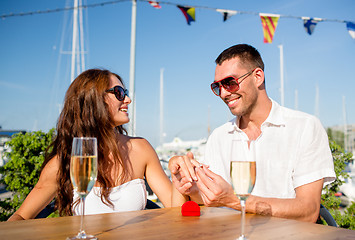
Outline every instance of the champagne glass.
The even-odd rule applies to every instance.
[[[245,227],[245,203],[248,197],[252,191],[254,187],[256,178],[256,166],[255,141],[251,140],[244,140],[236,139],[232,141],[231,153],[230,160],[231,158],[230,174],[233,188],[235,193],[240,200],[242,216],[241,221],[241,234],[237,240],[245,240],[247,239],[244,233]]]
[[[79,233],[75,236],[66,238],[67,240],[82,239],[98,239],[91,235],[86,234],[83,228],[83,221],[85,206],[85,198],[90,191],[93,187],[96,181],[97,175],[97,139],[92,137],[73,137],[72,149],[70,167],[70,176],[73,187],[79,196],[82,209],[81,214],[81,220],[80,229]]]

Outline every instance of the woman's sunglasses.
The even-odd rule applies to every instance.
[[[245,74],[238,78],[237,78],[233,76],[229,76],[221,80],[214,82],[211,84],[211,88],[214,94],[218,96],[220,96],[221,92],[221,87],[222,87],[229,92],[234,92],[238,90],[239,90],[239,84],[251,74],[256,68],[251,71]],[[238,80],[241,79],[241,80],[239,83]]]
[[[123,88],[120,86],[115,86],[107,90],[106,91],[106,92],[113,93],[114,93],[116,98],[120,101],[123,101],[124,100],[127,95],[128,97],[128,90]]]

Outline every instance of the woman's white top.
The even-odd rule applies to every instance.
[[[146,204],[147,200],[147,193],[144,180],[142,179],[134,179],[119,186],[112,188],[111,192],[109,196],[110,201],[113,203],[113,207],[109,205],[104,204],[101,199],[100,191],[100,187],[94,187],[85,199],[85,215],[96,214],[108,213],[130,211],[141,210],[145,209]],[[81,215],[82,208],[81,203],[73,206],[73,211],[74,215]],[[74,191],[74,203],[80,196]]]

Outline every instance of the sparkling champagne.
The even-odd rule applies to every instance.
[[[86,196],[91,190],[95,183],[97,175],[97,157],[95,156],[72,156],[71,159],[71,164],[70,173],[71,179],[74,189],[78,194],[82,196]]]
[[[255,162],[243,161],[231,161],[231,175],[230,173],[233,188],[236,194],[239,198],[242,198],[246,199],[252,191],[254,187],[255,183],[256,175],[256,164]]]
[[[83,220],[85,213],[85,199],[87,195],[91,190],[96,182],[97,174],[97,139],[94,137],[74,137],[73,139],[71,155],[70,170],[70,176],[73,187],[75,191],[79,196],[81,205],[81,212],[80,231],[76,236],[68,237],[67,240],[74,240],[83,239],[87,240],[91,239],[98,240],[95,236],[86,234],[86,233],[83,227]]]
[[[235,193],[240,200],[241,213],[241,234],[237,240],[247,240],[247,237],[245,235],[245,215],[246,201],[253,189],[256,181],[256,147],[255,149],[256,142],[252,140],[237,139],[233,139],[231,146],[231,153],[230,158],[231,162],[230,169],[230,175],[232,183],[233,188]]]

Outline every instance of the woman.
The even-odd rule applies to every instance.
[[[73,189],[70,179],[70,156],[73,137],[88,136],[97,138],[98,144],[98,173],[97,180],[93,189],[86,198],[85,205],[85,214],[90,214],[144,209],[146,202],[146,192],[144,182],[144,177],[153,191],[165,207],[170,207],[172,186],[170,181],[164,172],[153,148],[145,139],[127,136],[125,130],[122,125],[129,122],[127,109],[131,101],[119,76],[107,70],[91,69],[80,74],[72,83],[66,93],[64,106],[57,123],[57,134],[49,149],[51,149],[44,162],[39,180],[35,187],[29,194],[19,209],[10,217],[9,221],[35,218],[39,212],[56,197],[56,206],[61,216],[79,214]]]

